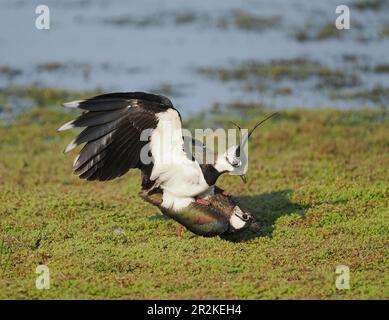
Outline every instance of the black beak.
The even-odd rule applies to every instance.
[[[260,226],[255,222],[254,222],[250,224],[248,228],[249,230],[254,231],[258,231],[260,230]]]
[[[245,184],[247,183],[247,179],[245,175],[243,174],[241,175],[240,176],[242,180]]]

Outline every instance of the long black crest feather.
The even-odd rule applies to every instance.
[[[264,119],[262,120],[258,123],[249,131],[248,136],[249,137],[250,137],[252,133],[253,133],[256,128],[269,119],[278,114],[278,112],[275,112]]]
[[[276,112],[268,116],[264,119],[259,122],[249,131],[246,142],[248,141],[248,139],[254,131],[256,128],[269,119],[278,114],[278,112]],[[240,143],[239,146],[237,148],[235,153],[237,157],[240,157],[240,153],[241,145]],[[240,132],[242,130],[241,126],[232,121],[228,121],[231,123],[239,129]]]

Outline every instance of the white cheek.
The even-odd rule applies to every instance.
[[[233,228],[238,230],[239,229],[243,228],[246,224],[246,222],[244,221],[234,214],[233,214],[230,219],[230,223]]]
[[[233,170],[233,167],[226,161],[224,157],[219,157],[215,165],[216,170],[220,172],[228,171],[229,172]]]

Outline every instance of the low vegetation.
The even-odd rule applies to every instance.
[[[389,37],[389,25],[387,25],[382,29],[381,33],[381,37],[383,38],[385,38]]]
[[[83,97],[96,95],[102,92],[98,90],[84,91],[77,91],[55,88],[44,88],[37,86],[32,85],[27,87],[9,87],[5,89],[0,89],[0,112],[2,107],[6,106],[10,104],[10,100],[17,98],[18,99],[22,99],[26,101],[26,103],[30,103],[41,108],[52,106],[69,100],[75,100],[83,98]],[[1,113],[0,116],[1,119]]]
[[[232,13],[232,20],[234,25],[239,29],[250,31],[263,31],[270,28],[274,28],[280,25],[281,21],[281,17],[277,16],[262,16],[254,15],[248,12],[241,10],[234,10]]]
[[[364,101],[370,101],[384,108],[385,108],[389,102],[389,88],[377,86],[371,89],[357,90],[342,92],[332,93],[331,96],[332,99],[340,99],[345,100],[350,99],[348,100],[356,99]]]
[[[354,74],[349,74],[342,71],[333,69],[318,62],[302,58],[295,59],[287,59],[273,60],[269,62],[250,61],[246,61],[232,67],[202,67],[197,70],[202,75],[220,80],[224,82],[231,81],[240,81],[244,83],[245,88],[252,90],[258,89],[261,90],[264,84],[263,80],[273,81],[288,80],[303,81],[316,78],[318,87],[331,87],[338,88],[352,86],[356,85],[359,81],[358,77]]]
[[[378,0],[359,0],[353,4],[353,8],[354,7],[359,10],[378,10],[384,5],[384,1]]]
[[[294,35],[297,40],[301,42],[307,41],[311,41],[324,40],[334,38],[342,38],[343,35],[342,30],[338,30],[333,22],[332,22],[319,26],[315,25],[311,25],[311,23],[307,24],[302,28],[295,31]]]

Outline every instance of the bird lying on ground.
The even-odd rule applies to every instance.
[[[247,228],[253,231],[258,231],[259,227],[255,220],[255,216],[248,210],[240,206],[227,192],[214,185],[214,191],[212,196],[207,197],[207,204],[197,201],[192,203],[187,207],[179,211],[170,210],[161,206],[162,200],[162,192],[158,192],[150,194],[143,190],[139,194],[142,199],[159,208],[164,215],[173,219],[179,223],[177,227],[177,234],[181,239],[183,230],[182,225],[195,234],[208,237],[219,235],[228,235]]]
[[[181,116],[169,99],[163,96],[141,92],[128,92],[103,94],[89,99],[69,102],[62,105],[67,108],[80,109],[84,112],[77,118],[62,125],[57,131],[62,131],[78,127],[86,127],[64,150],[65,154],[80,145],[85,144],[73,162],[73,172],[83,179],[104,181],[114,179],[121,176],[130,170],[136,168],[142,170],[142,190],[150,194],[156,191],[162,191],[162,200],[161,207],[178,212],[197,200],[201,204],[207,205],[203,198],[212,195],[213,188],[219,176],[225,173],[244,176],[242,169],[246,164],[241,161],[243,143],[231,147],[225,152],[217,157],[213,164],[200,163],[193,157],[188,156],[184,149],[184,139],[182,135],[182,127]],[[253,218],[236,211],[229,221],[237,228],[242,227]],[[247,143],[248,137],[259,124],[250,131],[244,143]]]

